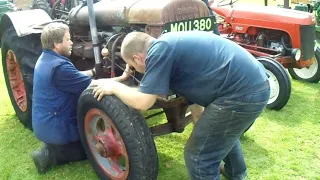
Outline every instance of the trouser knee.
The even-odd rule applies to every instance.
[[[191,155],[192,157],[190,150],[190,149],[187,144],[184,148],[184,157],[187,168],[188,167],[191,165],[190,162],[191,164],[190,159]]]

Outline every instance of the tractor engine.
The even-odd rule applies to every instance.
[[[246,48],[246,49],[258,51],[262,53],[266,53],[275,56],[290,56],[292,51],[292,46],[289,35],[287,33],[276,30],[265,29],[261,28],[248,28],[248,29],[247,33],[243,34],[239,33],[232,34],[228,34],[227,38],[234,41],[240,45]]]
[[[97,34],[99,41],[98,45],[103,52],[103,67],[104,77],[115,76],[121,75],[125,67],[125,63],[121,57],[120,52],[121,43],[126,34],[135,31],[145,32],[156,38],[160,36],[164,30],[164,25],[168,22],[186,20],[209,16],[208,8],[202,1],[198,0],[113,0],[103,0],[94,4],[95,19],[96,19]],[[77,68],[82,70],[91,68],[95,65],[94,58],[93,47],[90,36],[89,18],[88,7],[79,5],[72,9],[69,13],[70,29],[73,43],[73,61]]]

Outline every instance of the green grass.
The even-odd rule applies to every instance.
[[[302,179],[320,179],[320,88],[320,84],[309,84],[292,80],[292,93],[291,98],[285,108],[280,111],[275,111],[265,110],[251,129],[241,140],[248,168],[249,179],[279,179],[283,180]],[[0,92],[1,90],[0,105],[0,179],[33,179],[98,179],[88,161],[72,163],[62,166],[56,167],[45,175],[38,175],[29,154],[35,149],[40,148],[41,144],[34,136],[32,132],[24,128],[19,122],[15,115],[9,99],[2,74],[2,67],[0,67]],[[192,129],[192,125],[189,125],[184,133],[179,134],[175,133],[155,138],[157,148],[159,157],[159,180],[165,180],[188,179],[183,157],[183,147]],[[164,121],[164,115],[151,119],[152,123],[162,121]]]

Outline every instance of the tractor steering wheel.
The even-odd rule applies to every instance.
[[[221,4],[226,1],[228,0],[221,0],[217,5],[218,7],[230,5],[231,6],[236,2],[239,0],[233,0],[235,1],[231,0],[230,1],[229,3]]]

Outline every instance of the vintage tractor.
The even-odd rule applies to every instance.
[[[320,39],[320,16],[319,18],[320,12],[320,0],[305,0],[301,2],[299,0],[299,4],[296,4],[294,8],[294,10],[297,10],[312,13],[315,15],[316,19],[316,35],[318,43],[319,43]]]
[[[320,65],[319,61],[320,55],[320,50],[317,46],[316,41],[315,27],[316,21],[315,16],[311,13],[288,9],[275,7],[255,6],[245,4],[233,6],[236,1],[223,0],[218,3],[211,6],[212,10],[218,14],[223,20],[218,23],[219,29],[222,35],[223,36],[237,43],[246,49],[255,56],[262,56],[274,58],[286,68],[287,68],[292,78],[308,82],[315,83],[319,82],[320,78]]]
[[[126,64],[121,57],[120,52],[121,43],[126,34],[133,31],[140,31],[145,32],[156,38],[164,32],[183,30],[199,30],[212,32],[215,25],[215,18],[209,15],[208,8],[201,0],[104,0],[93,4],[93,0],[87,0],[87,6],[79,5],[72,9],[68,15],[68,21],[58,19],[53,21],[44,10],[38,9],[8,13],[3,16],[0,28],[3,71],[9,95],[15,111],[20,121],[27,127],[31,127],[32,120],[31,113],[32,109],[33,75],[35,64],[42,51],[40,39],[40,34],[44,25],[56,21],[63,22],[69,25],[73,44],[73,51],[70,59],[79,70],[85,70],[95,67],[98,75],[94,78],[109,77],[121,75]],[[92,88],[88,88],[80,96],[78,106],[78,124],[80,137],[87,154],[88,158],[96,172],[101,179],[141,179],[152,180],[157,178],[158,162],[157,153],[153,137],[174,132],[183,132],[186,125],[190,122],[191,118],[185,99],[173,93],[167,97],[159,97],[156,103],[150,110],[157,109],[156,111],[148,111],[151,115],[144,117],[144,112],[140,112],[127,106],[114,96],[105,96],[101,101],[97,101],[92,95]],[[279,100],[271,98],[271,102],[267,107],[271,109],[281,109],[287,102],[290,95],[290,80],[281,64],[270,57],[260,57],[256,58],[265,66],[272,80],[277,80],[284,84],[274,83],[286,97]],[[146,119],[164,112],[167,119],[166,123],[148,127]],[[138,86],[142,75],[136,72],[127,85]],[[103,52],[109,51],[108,56]]]

